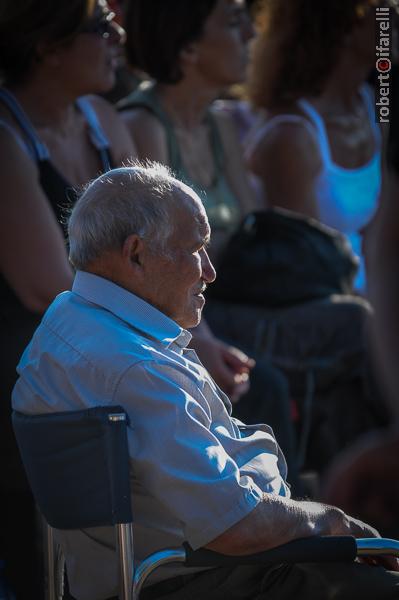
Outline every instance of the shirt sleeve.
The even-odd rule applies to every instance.
[[[249,475],[242,475],[235,461],[228,455],[220,442],[210,430],[211,422],[211,410],[196,381],[186,374],[185,369],[155,362],[142,362],[131,367],[121,380],[116,391],[113,401],[123,406],[129,414],[130,422],[128,436],[130,453],[135,474],[151,495],[155,496],[181,523],[187,540],[194,549],[208,543],[250,513],[260,501],[263,495],[261,490]]]

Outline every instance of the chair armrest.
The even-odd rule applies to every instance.
[[[363,555],[388,555],[399,556],[399,541],[385,538],[367,538],[357,539],[351,536],[317,536],[292,541],[288,543],[266,551],[244,556],[229,556],[205,549],[193,550],[188,543],[183,543],[183,549],[174,549],[157,552],[145,559],[139,566],[135,574],[133,588],[133,600],[137,600],[142,586],[149,575],[158,567],[173,562],[180,562],[186,567],[211,567],[258,564],[270,565],[284,563],[350,562]]]
[[[357,548],[356,539],[351,536],[321,536],[296,540],[266,551],[248,555],[233,556],[220,554],[207,549],[192,550],[188,543],[183,543],[186,554],[185,567],[209,567],[230,565],[269,564],[315,562],[334,562],[353,561],[357,555]]]
[[[368,556],[389,555],[399,557],[399,541],[394,539],[384,538],[360,538],[356,539],[357,549],[357,556]]]

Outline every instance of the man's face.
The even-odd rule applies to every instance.
[[[210,230],[206,214],[200,200],[192,190],[183,185],[175,191],[181,198],[173,212],[174,231],[167,242],[167,251],[163,253],[152,253],[150,249],[146,250],[145,269],[145,289],[142,297],[184,328],[194,327],[200,322],[202,309],[206,300],[202,294],[208,284],[214,281],[216,274],[206,252],[206,244],[209,243]]]

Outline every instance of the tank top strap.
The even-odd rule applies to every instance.
[[[31,156],[38,161],[49,160],[49,152],[47,148],[35,131],[28,117],[19,103],[13,94],[4,88],[0,88],[0,100],[6,105],[28,139],[29,145],[24,144],[28,149]]]
[[[34,153],[31,147],[22,137],[15,127],[10,124],[6,121],[0,118],[0,129],[4,129],[10,133],[14,138],[21,148],[31,159],[36,160]]]
[[[364,84],[360,89],[360,94],[366,107],[370,120],[371,125],[374,132],[375,136],[376,143],[380,146],[382,141],[382,136],[380,128],[375,118],[375,110],[373,92],[372,88],[368,84]]]
[[[284,113],[285,114],[277,115],[273,116],[262,125],[260,126],[258,135],[256,133],[254,137],[256,140],[258,136],[262,137],[275,127],[283,123],[294,123],[302,125],[317,141],[317,133],[314,125],[310,123],[305,117],[299,115]]]
[[[224,151],[221,136],[215,118],[212,114],[210,110],[208,110],[206,115],[206,119],[209,126],[210,133],[210,137],[212,153],[215,163],[216,173],[216,177],[218,177],[223,173],[224,169]]]
[[[121,111],[126,110],[140,108],[147,110],[150,113],[159,121],[165,130],[168,152],[169,163],[173,172],[178,176],[183,174],[183,169],[181,156],[179,147],[172,123],[160,103],[154,90],[154,85],[147,82],[143,82],[138,89],[122,100],[117,103],[117,109]]]
[[[303,99],[299,99],[297,103],[303,111],[308,117],[314,126],[318,141],[321,156],[325,165],[332,163],[331,157],[329,143],[326,129],[323,120],[315,108],[307,101]]]
[[[111,165],[109,149],[110,149],[109,141],[105,134],[94,109],[88,97],[82,96],[76,100],[77,106],[84,116],[89,127],[90,138],[95,148],[99,151],[104,172],[112,169]]]

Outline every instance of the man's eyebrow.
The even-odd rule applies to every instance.
[[[195,217],[197,222],[199,226],[199,231],[201,238],[203,241],[205,245],[209,245],[211,236],[211,230],[208,222],[205,216],[201,214],[197,214]]]
[[[205,246],[209,246],[211,239],[211,232],[209,228],[207,227],[205,231],[200,235],[202,235],[202,239]]]
[[[205,234],[207,235],[202,235],[198,238],[197,242],[194,246],[194,248],[203,247],[209,247],[211,241],[211,237],[209,233]]]

